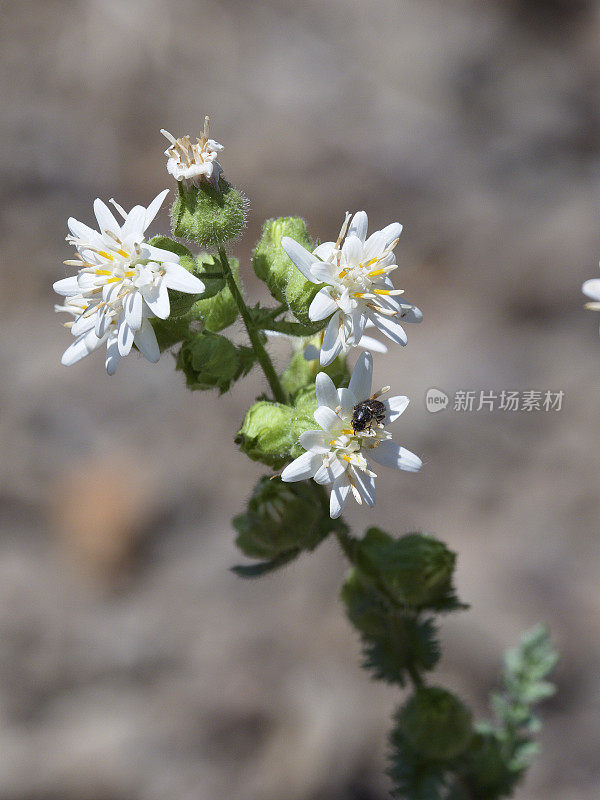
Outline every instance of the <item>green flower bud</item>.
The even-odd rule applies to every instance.
[[[215,333],[221,331],[235,322],[239,312],[231,291],[222,278],[218,276],[220,265],[217,259],[213,259],[213,264],[209,261],[203,262],[202,267],[197,273],[200,278],[207,283],[207,289],[213,292],[217,290],[214,294],[208,296],[204,295],[194,305],[191,311],[193,318],[201,320],[205,329]],[[234,278],[238,284],[239,261],[235,258],[231,257],[229,261]],[[214,275],[216,270],[216,278],[206,278],[205,274]],[[223,287],[218,290],[219,284]]]
[[[241,450],[253,460],[259,461],[275,469],[282,468],[289,459],[289,451],[291,444],[290,431],[293,409],[286,405],[264,401],[259,401],[248,410],[241,428],[235,439]]]
[[[177,368],[185,373],[187,386],[193,390],[207,390],[215,388],[221,393],[226,392],[232,382],[242,375],[248,372],[254,362],[254,355],[250,348],[238,348],[225,337],[209,332],[199,332],[184,342],[178,355]]]
[[[317,407],[316,393],[314,385],[309,385],[297,393],[290,426],[290,457],[293,459],[305,452],[304,448],[298,443],[298,439],[303,432],[310,430],[320,430],[319,426],[315,420],[314,413]]]
[[[233,525],[239,533],[235,543],[250,558],[271,559],[293,550],[313,550],[327,534],[331,527],[326,494],[322,487],[313,482],[287,484],[282,482],[279,478],[271,479],[264,477],[258,483],[248,504],[248,511],[234,518]]]
[[[400,605],[445,610],[461,607],[454,595],[452,580],[456,557],[444,544],[433,537],[418,533],[412,533],[396,539],[378,528],[370,528],[357,548],[356,563],[365,577],[383,589],[391,600]]]
[[[281,245],[281,237],[288,236],[297,241],[308,250],[312,251],[314,247],[308,235],[304,221],[297,217],[285,217],[265,221],[262,236],[254,252],[253,265],[256,275],[266,283],[273,297],[281,303],[286,303],[298,321],[306,325],[310,325],[315,331],[326,327],[327,320],[317,323],[311,321],[308,315],[310,303],[321,287],[306,280],[287,255]]]
[[[238,236],[245,225],[248,202],[245,196],[221,177],[217,188],[208,182],[202,182],[198,187],[194,186],[184,187],[180,181],[178,185],[179,191],[171,210],[171,214],[174,236],[197,242],[204,247],[218,247]]]
[[[398,712],[397,719],[401,731],[414,749],[428,758],[439,760],[449,760],[455,758],[467,749],[473,736],[472,717],[470,710],[455,696],[441,687],[419,687]]]
[[[151,239],[149,243],[154,246],[174,253],[179,256],[179,261],[180,265],[190,272],[200,278],[201,276],[196,268],[196,260],[190,251],[182,244],[174,241],[168,237],[164,236],[156,236]],[[194,304],[204,294],[191,294],[169,289],[170,311],[169,319],[181,317],[188,313]]]
[[[200,253],[196,258],[196,275],[205,283],[205,290],[202,295],[203,300],[212,298],[225,288],[226,283],[218,257],[207,253]],[[238,260],[231,257],[230,262],[234,262],[233,268],[237,276],[238,266]]]
[[[346,364],[346,360],[343,356],[339,356],[330,364],[326,367],[321,367],[318,358],[307,361],[304,355],[304,347],[300,352],[295,353],[288,367],[281,376],[281,382],[284,389],[289,396],[294,398],[297,393],[308,386],[314,387],[316,376],[319,372],[324,371],[331,377],[336,387],[347,386],[349,381],[349,372]],[[306,344],[319,348],[321,343],[320,335],[310,340],[306,340]]]

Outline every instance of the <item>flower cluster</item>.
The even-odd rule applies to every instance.
[[[181,266],[179,256],[172,252],[158,248],[145,241],[145,232],[157,214],[168,192],[164,190],[146,208],[137,205],[128,214],[115,202],[110,200],[124,221],[120,224],[105,203],[97,198],[93,204],[99,230],[95,230],[73,218],[67,220],[71,235],[66,238],[77,249],[77,259],[64,261],[66,265],[78,267],[78,274],[54,282],[54,290],[67,298],[64,306],[56,306],[56,310],[68,312],[76,318],[66,324],[76,339],[61,357],[63,365],[72,365],[105,343],[107,347],[106,368],[109,374],[114,374],[122,357],[129,353],[133,345],[151,362],[158,362],[159,349],[155,333],[149,321],[151,317],[166,319],[170,313],[169,289],[194,294],[204,292],[204,283]]]
[[[361,354],[352,373],[348,388],[336,389],[330,377],[324,372],[317,374],[316,382],[317,408],[313,415],[321,429],[303,432],[298,440],[306,451],[285,468],[281,476],[283,481],[290,482],[313,478],[318,484],[333,484],[330,499],[330,517],[335,518],[340,516],[351,492],[358,503],[373,506],[375,502],[375,476],[366,458],[385,466],[415,472],[421,468],[422,463],[420,458],[392,441],[392,436],[385,428],[385,424],[393,423],[407,407],[409,400],[406,396],[394,396],[382,401],[377,400],[388,391],[388,386],[371,395],[373,356],[367,352]],[[361,408],[366,415],[368,423],[363,426],[365,417],[358,423],[358,414]],[[373,408],[380,409],[380,414],[372,413]],[[377,401],[377,407],[371,401]]]
[[[315,322],[330,317],[323,339],[320,358],[322,367],[328,365],[340,354],[359,344],[366,326],[370,322],[395,343],[405,345],[408,339],[399,321],[420,322],[423,314],[411,303],[397,299],[404,291],[395,288],[389,276],[397,267],[393,253],[402,229],[400,223],[393,223],[367,237],[368,220],[365,211],[359,211],[352,218],[347,214],[336,242],[324,242],[311,253],[293,239],[284,236],[282,245],[289,257],[307,280],[314,284],[324,284],[309,306],[309,318]]]

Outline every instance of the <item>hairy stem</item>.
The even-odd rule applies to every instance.
[[[242,318],[255,353],[271,389],[274,399],[278,402],[283,404],[287,403],[287,397],[282,387],[272,362],[261,340],[260,334],[253,321],[245,302],[234,278],[225,250],[222,246],[219,250],[219,256],[223,270],[223,273]]]

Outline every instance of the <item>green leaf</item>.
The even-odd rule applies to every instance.
[[[293,560],[300,554],[301,550],[291,550],[280,554],[272,560],[251,565],[238,565],[231,568],[234,573],[240,577],[245,578],[255,578],[260,577],[285,565]]]
[[[373,672],[375,678],[401,685],[405,684],[410,668],[420,672],[433,669],[440,658],[440,649],[435,625],[432,619],[421,619],[411,614],[406,614],[391,603],[370,584],[362,581],[360,575],[356,570],[352,570],[343,586],[341,595],[349,618],[360,633],[363,644],[364,666]]]
[[[183,344],[178,355],[177,368],[185,373],[187,386],[193,390],[207,390],[215,388],[222,394],[229,389],[232,383],[249,372],[255,362],[255,355],[251,348],[237,347],[224,336],[205,331],[201,331],[191,336]]]
[[[433,537],[418,533],[411,533],[396,539],[378,528],[370,528],[357,546],[355,563],[365,578],[369,580],[393,602],[401,607],[411,608],[416,610],[449,611],[465,608],[457,599],[452,584],[452,580],[456,557],[444,544]]]
[[[191,311],[193,318],[201,320],[206,330],[216,333],[226,328],[235,322],[238,316],[238,307],[229,288],[226,284],[222,289],[212,296],[198,300],[193,307]],[[238,276],[239,268],[239,261],[231,256],[229,261],[234,278],[240,287]],[[212,271],[212,265],[207,263],[207,271]],[[216,258],[213,265],[217,266],[219,262]],[[220,275],[213,280],[221,281]],[[199,277],[204,280],[201,271]]]

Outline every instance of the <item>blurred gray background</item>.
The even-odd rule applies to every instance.
[[[457,588],[472,609],[444,622],[444,658],[435,679],[452,687],[484,714],[487,694],[497,683],[501,651],[538,620],[547,620],[563,653],[557,698],[546,705],[542,755],[517,796],[523,800],[591,800],[598,796],[599,670],[600,356],[597,315],[583,311],[582,280],[596,276],[600,248],[600,4],[581,0],[332,0],[325,2],[110,0],[0,2],[3,106],[0,133],[2,267],[0,561],[0,798],[7,800],[384,800],[389,788],[383,773],[390,714],[402,697],[361,672],[358,642],[337,599],[346,564],[332,541],[272,578],[243,583],[227,570],[238,561],[229,520],[242,506],[263,469],[240,456],[231,440],[245,410],[264,384],[254,372],[227,397],[188,392],[168,353],[156,367],[131,355],[109,379],[99,353],[68,369],[59,360],[70,339],[53,310],[52,282],[65,274],[67,216],[91,223],[94,197],[146,204],[168,183],[159,128],[196,135],[208,112],[226,175],[252,199],[249,225],[238,246],[245,288],[253,299],[265,297],[251,270],[249,254],[266,216],[300,213],[316,238],[335,238],[345,211],[365,208],[374,227],[401,220],[398,283],[425,312],[422,326],[408,326],[409,346],[377,359],[377,379],[413,399],[397,430],[402,443],[425,458],[421,475],[380,473],[376,512],[349,507],[348,518],[358,533],[374,521],[397,534],[417,528],[434,532],[459,553]],[[561,412],[426,412],[423,395],[431,385],[444,390],[563,390]],[[152,229],[166,232],[169,220],[163,212]]]

